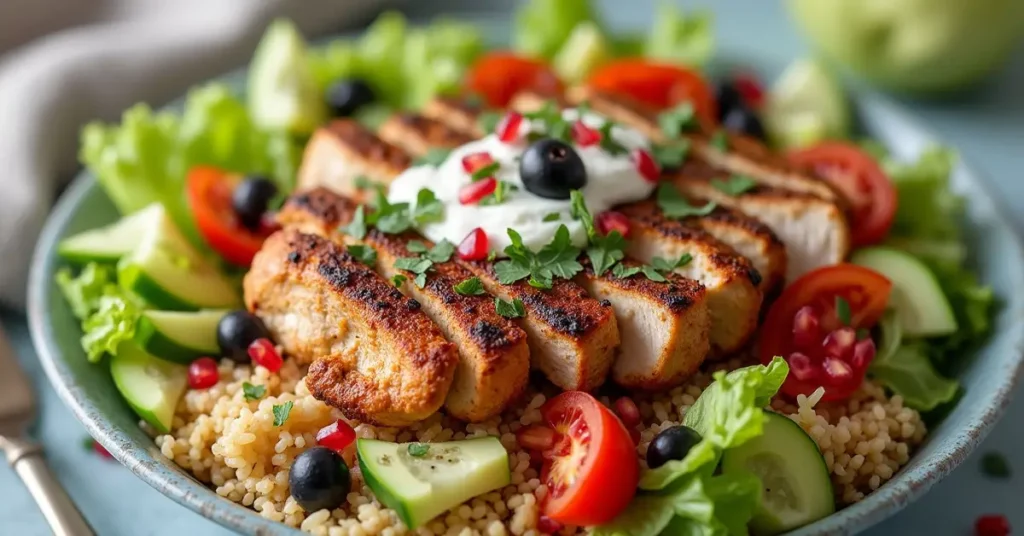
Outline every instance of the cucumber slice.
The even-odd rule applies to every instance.
[[[309,134],[326,119],[326,106],[311,69],[306,45],[303,38],[293,23],[280,18],[270,24],[256,49],[250,68],[248,82],[248,107],[250,114],[258,125],[269,130],[282,130],[298,134]]]
[[[357,439],[358,461],[366,483],[383,504],[395,510],[406,525],[413,529],[429,521],[436,516],[469,499],[508,485],[511,481],[508,463],[508,453],[495,436],[474,439],[437,443],[395,443],[366,439]],[[415,449],[429,449],[424,452]]]
[[[800,426],[786,417],[766,411],[763,434],[738,447],[724,451],[722,462],[722,473],[743,471],[752,472],[761,479],[764,488],[761,501],[750,525],[753,532],[759,535],[774,535],[802,526],[832,514],[836,510],[829,471],[817,445]]]
[[[763,118],[769,135],[775,145],[784,148],[802,147],[827,139],[846,138],[850,133],[851,113],[843,88],[821,63],[810,59],[803,59],[791,63],[770,90],[764,107]]]
[[[59,243],[57,251],[60,256],[69,262],[85,264],[90,262],[113,263],[136,248],[143,238],[145,230],[154,226],[163,213],[158,205],[151,205],[108,226],[83,232],[63,240]]]
[[[110,364],[112,377],[118,390],[138,416],[154,427],[159,433],[169,433],[176,406],[187,386],[187,367],[155,358],[133,344],[122,344],[118,349],[117,355],[113,357]]]
[[[851,262],[874,270],[886,276],[893,284],[892,292],[889,300],[889,306],[895,310],[905,336],[922,337],[947,335],[956,332],[958,325],[952,308],[937,280],[928,267],[916,258],[896,249],[884,247],[872,247],[856,251],[851,258]]]
[[[134,340],[145,351],[161,359],[183,364],[187,364],[199,357],[220,355],[216,332],[219,321],[228,312],[223,310],[190,312],[147,310],[141,316],[137,325]]]
[[[124,288],[134,293],[156,308],[161,309],[191,311],[202,309],[234,309],[239,305],[239,294],[229,281],[193,248],[175,227],[163,208],[159,207],[160,215],[144,233],[143,239],[130,254],[122,258],[118,265],[118,282]]]

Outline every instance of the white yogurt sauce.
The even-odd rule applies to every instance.
[[[417,194],[422,188],[430,189],[445,206],[444,221],[427,224],[418,230],[434,243],[445,239],[457,245],[474,229],[480,227],[487,233],[490,251],[500,254],[511,243],[506,230],[512,228],[521,235],[526,246],[536,251],[550,242],[559,226],[566,225],[576,246],[584,247],[588,241],[582,224],[570,216],[570,201],[541,198],[524,188],[520,176],[518,158],[527,147],[526,134],[531,131],[542,131],[543,123],[532,125],[530,120],[523,120],[520,141],[509,144],[500,141],[494,133],[454,149],[439,167],[425,165],[409,168],[390,185],[388,197],[391,203],[407,202],[414,206]],[[587,172],[587,182],[581,192],[591,213],[596,215],[616,205],[648,198],[656,186],[640,176],[628,151],[637,148],[649,148],[649,142],[638,130],[617,126],[612,129],[612,138],[627,149],[626,153],[614,156],[597,144],[583,148],[573,145],[583,161]],[[494,178],[519,188],[508,193],[503,203],[497,205],[461,204],[458,199],[460,189],[473,181],[460,162],[465,155],[486,151],[501,166]],[[585,124],[596,129],[604,124],[606,118],[588,112],[583,118]],[[571,109],[563,112],[565,120],[574,121],[578,116],[577,110]],[[544,217],[553,212],[562,215],[558,221],[544,222]]]

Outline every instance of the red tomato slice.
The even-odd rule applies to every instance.
[[[877,243],[884,239],[892,224],[897,206],[897,193],[889,178],[872,157],[857,147],[848,143],[831,141],[791,152],[788,158],[795,164],[809,169],[828,182],[850,201],[852,212],[852,240],[854,246],[863,246]]]
[[[249,266],[271,230],[253,232],[241,225],[236,216],[231,201],[232,192],[241,179],[238,175],[231,174],[216,168],[205,166],[199,166],[190,170],[187,179],[187,198],[198,228],[200,232],[209,245],[228,261],[238,266]]]
[[[776,356],[781,356],[791,363],[791,372],[782,388],[783,393],[794,398],[799,394],[810,395],[821,386],[825,388],[824,400],[840,400],[849,397],[860,385],[868,363],[874,356],[874,343],[867,339],[871,350],[866,362],[854,362],[854,346],[859,343],[853,330],[868,329],[875,325],[884,312],[892,286],[890,281],[882,275],[870,269],[850,264],[840,264],[817,269],[804,275],[788,286],[770,308],[761,330],[760,357],[762,363],[767,364]],[[842,368],[849,367],[850,381],[837,381],[825,371],[800,380],[796,369],[802,365],[822,369],[830,364]],[[834,343],[837,335],[850,335],[845,351],[831,354],[828,345]],[[844,322],[837,307],[840,303],[839,297],[849,306],[849,324]],[[836,363],[833,355],[844,363]]]
[[[497,51],[484,55],[475,62],[468,72],[466,84],[468,90],[483,97],[490,107],[505,108],[516,94],[525,91],[535,92],[543,96],[554,97],[560,96],[564,88],[562,83],[549,65],[540,60],[519,56],[511,52]]]
[[[629,97],[658,109],[666,109],[685,101],[692,102],[697,115],[706,126],[715,124],[716,106],[713,92],[708,84],[698,72],[680,66],[654,63],[644,59],[634,58],[614,61],[599,68],[591,75],[587,83],[595,89]]]
[[[542,472],[542,481],[546,483],[549,493],[547,501],[543,507],[543,513],[559,523],[580,526],[593,526],[609,522],[625,509],[635,494],[639,478],[639,469],[636,450],[625,427],[617,417],[590,395],[579,391],[568,391],[547,402],[542,410],[546,422],[557,434],[556,441]]]

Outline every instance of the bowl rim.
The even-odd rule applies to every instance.
[[[110,424],[79,386],[62,358],[48,317],[53,275],[57,264],[55,247],[72,217],[81,208],[83,199],[98,183],[92,175],[83,170],[60,198],[47,220],[32,256],[28,293],[28,316],[31,338],[50,383],[87,431],[138,477],[176,502],[226,527],[256,535],[299,534],[299,530],[265,518],[257,512],[220,496],[161,454],[154,444],[137,445],[120,429]],[[984,393],[971,411],[970,425],[956,431],[925,461],[929,463],[905,470],[860,501],[812,524],[793,531],[791,535],[850,534],[864,530],[890,516],[921,496],[955,469],[987,435],[1005,412],[1024,369],[1024,327],[1017,327],[1015,351],[997,362],[1007,369],[998,385]],[[969,195],[991,204],[995,209],[991,217],[996,225],[1009,231],[1014,250],[1005,253],[1017,259],[1017,266],[1024,268],[1024,248],[1003,200],[991,194],[987,181],[961,152],[960,165],[975,189]],[[933,130],[885,96],[871,93],[855,92],[855,104],[879,114],[897,114],[901,123],[929,137]],[[1015,295],[1024,295],[1024,269],[1009,281]]]

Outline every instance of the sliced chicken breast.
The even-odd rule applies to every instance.
[[[475,138],[482,138],[486,133],[480,128],[479,117],[485,110],[481,105],[467,102],[464,98],[440,96],[432,99],[426,104],[422,112],[425,117],[444,122],[451,128]]]
[[[457,350],[423,311],[419,301],[405,296],[372,270],[355,259],[338,244],[321,237],[285,229],[268,238],[244,279],[245,305],[263,320],[277,341],[287,353],[307,362],[312,361],[306,379],[310,392],[317,398],[339,409],[347,417],[365,422],[389,426],[404,426],[423,420],[441,407],[451,386],[458,361]]]
[[[474,140],[472,136],[448,127],[444,122],[413,113],[399,113],[392,116],[382,124],[378,132],[381,139],[388,140],[407,151],[411,155],[424,155],[432,148],[448,148],[460,146]],[[407,132],[415,132],[416,136],[406,136]]]
[[[452,386],[445,403],[449,414],[466,421],[479,422],[497,415],[522,393],[528,380],[530,361],[525,332],[514,322],[495,313],[493,297],[489,295],[461,295],[454,290],[455,286],[472,277],[470,272],[454,261],[434,263],[422,289],[413,283],[414,274],[395,268],[397,259],[418,256],[408,250],[409,243],[417,240],[429,248],[434,245],[411,232],[389,236],[371,228],[363,239],[342,235],[338,229],[350,223],[358,207],[357,203],[323,188],[317,188],[291,197],[278,214],[278,220],[283,226],[371,247],[377,252],[376,270],[388,280],[400,274],[408,279],[399,286],[403,292],[417,300],[424,311],[458,349],[459,361]]]
[[[383,141],[370,131],[354,120],[340,119],[332,122],[316,131],[307,144],[298,173],[297,192],[322,186],[355,199],[364,199],[366,193],[359,179],[363,178],[381,184],[389,184],[397,174],[411,165],[412,161],[406,152]]]

